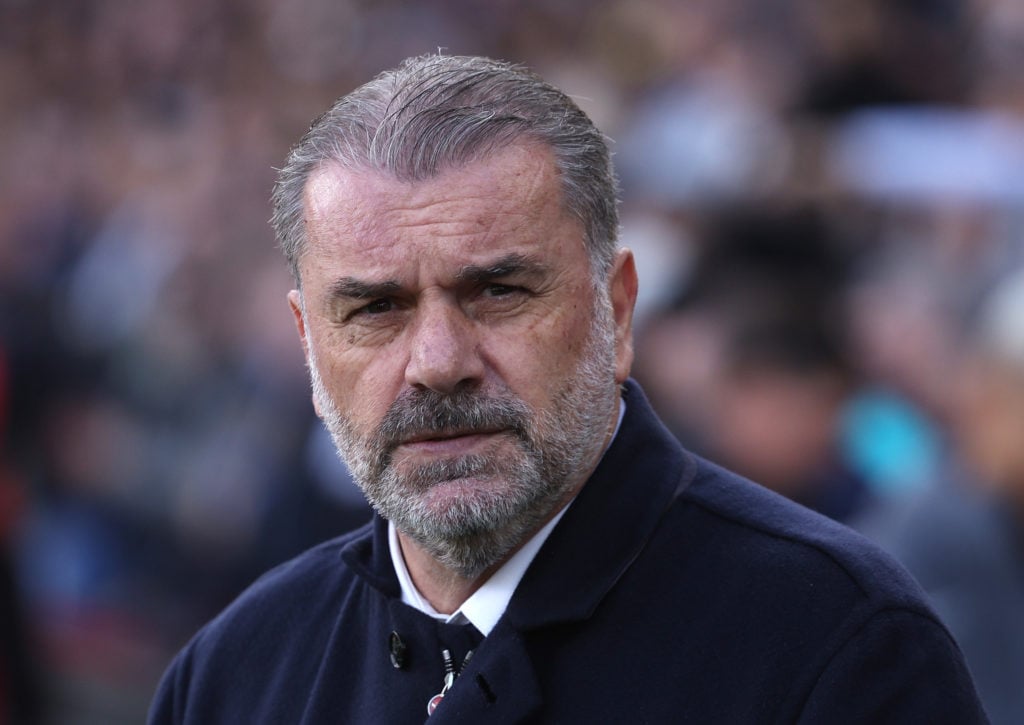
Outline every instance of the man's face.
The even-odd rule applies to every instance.
[[[631,361],[630,324],[637,283],[630,254],[621,251],[608,281],[595,291],[580,223],[563,209],[559,179],[548,151],[518,144],[424,182],[407,183],[373,172],[352,172],[328,165],[312,176],[306,190],[307,249],[300,262],[304,292],[290,295],[314,383],[314,403],[371,503],[403,533],[449,567],[473,577],[506,556],[574,494],[591,473],[613,429],[617,414],[617,385],[627,377]]]

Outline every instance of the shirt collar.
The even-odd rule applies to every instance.
[[[567,509],[568,505],[560,511],[471,595],[454,613],[448,615],[437,612],[433,607],[420,593],[413,583],[403,558],[394,525],[389,522],[388,526],[389,544],[392,560],[400,583],[403,602],[430,616],[449,624],[472,623],[485,637],[489,634],[505,610],[519,582],[537,553]]]
[[[392,522],[388,521],[388,541],[391,558],[401,589],[401,601],[434,618],[450,624],[471,623],[486,637],[504,613],[521,579],[544,543],[571,504],[571,500],[543,527],[526,542],[517,552],[496,571],[454,612],[448,615],[437,612],[414,585],[402,555],[396,528]],[[612,441],[617,434],[625,412],[625,402],[620,398],[619,415]]]

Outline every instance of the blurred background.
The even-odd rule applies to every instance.
[[[301,353],[284,297],[291,283],[267,223],[274,169],[313,119],[337,97],[409,55],[433,52],[484,54],[525,63],[570,93],[612,139],[623,187],[623,242],[636,251],[641,278],[635,371],[661,415],[685,444],[825,514],[859,527],[900,557],[922,582],[962,645],[995,722],[1024,722],[1024,263],[1024,3],[1014,0],[443,0],[423,4],[408,0],[0,0],[0,723],[140,723],[161,671],[187,638],[261,572],[313,544],[362,523],[369,514],[313,415]]]

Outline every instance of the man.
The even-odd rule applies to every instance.
[[[412,59],[339,100],[293,149],[274,193],[274,224],[298,284],[289,299],[309,365],[315,406],[378,516],[367,527],[325,544],[266,575],[197,635],[173,663],[159,690],[150,722],[227,723],[578,722],[978,722],[984,719],[958,649],[907,576],[854,534],[684,452],[659,423],[629,373],[632,361],[631,318],[638,285],[632,255],[616,246],[616,189],[605,139],[568,97],[520,68],[479,58],[433,56]]]

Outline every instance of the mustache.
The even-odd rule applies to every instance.
[[[449,394],[442,394],[429,389],[421,390],[411,389],[402,393],[391,405],[379,425],[376,438],[379,450],[387,455],[400,444],[414,438],[451,436],[479,431],[508,430],[523,441],[528,441],[528,429],[531,411],[521,400],[510,397],[493,397],[467,390],[459,390]]]

